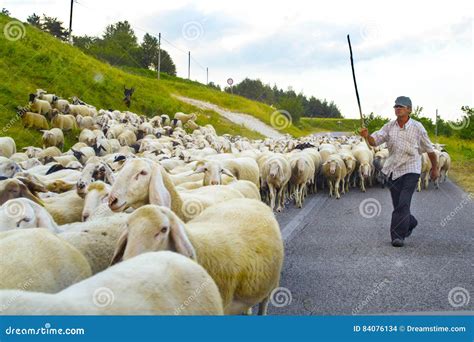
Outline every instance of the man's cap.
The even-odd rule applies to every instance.
[[[400,96],[396,98],[395,102],[395,106],[400,105],[406,107],[412,107],[412,103],[410,98],[405,96]]]

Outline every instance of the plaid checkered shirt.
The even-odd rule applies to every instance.
[[[394,180],[408,173],[421,173],[421,154],[425,152],[433,152],[432,144],[425,129],[421,123],[410,118],[401,129],[396,120],[391,121],[384,125],[380,130],[375,132],[371,135],[374,139],[377,146],[385,142],[389,151],[389,156],[382,170],[385,175],[389,177],[391,173]]]

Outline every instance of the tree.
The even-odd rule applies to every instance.
[[[39,16],[34,13],[27,18],[27,22],[31,25],[41,29],[41,20],[40,16]]]
[[[2,8],[1,13],[2,14],[8,16],[12,15],[11,14],[6,8]]]
[[[211,88],[215,89],[219,91],[221,91],[221,87],[218,85],[217,85],[213,82],[209,82],[207,86]]]
[[[282,98],[281,98],[278,104],[278,109],[280,110],[284,110],[290,113],[291,119],[293,123],[298,123],[300,119],[304,112],[304,108],[301,102],[301,100],[296,97],[286,96]]]
[[[158,56],[158,39],[146,33],[143,38],[143,41],[141,45],[142,54],[142,58],[141,63],[144,68],[148,68],[152,66],[157,64]]]
[[[140,59],[141,61],[141,52],[134,32],[127,20],[122,22],[118,22],[107,26],[102,38],[97,43],[97,49],[94,49],[96,56],[107,61],[112,64],[117,65],[123,65],[139,67],[141,66]]]
[[[43,13],[43,17],[41,21],[41,29],[46,32],[47,32],[56,37],[64,41],[68,40],[68,31],[67,29],[63,27],[63,22],[54,17],[49,17],[44,14]]]

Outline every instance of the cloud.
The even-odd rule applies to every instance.
[[[411,96],[415,104],[423,105],[427,113],[432,114],[437,107],[441,114],[451,118],[459,117],[461,105],[473,105],[472,64],[473,57],[472,45],[473,33],[472,2],[467,0],[450,3],[432,4],[402,0],[387,2],[375,2],[367,0],[322,2],[305,0],[283,1],[267,1],[241,0],[237,2],[217,2],[213,0],[185,0],[149,2],[137,0],[132,4],[124,0],[93,2],[89,0],[80,0],[74,11],[74,32],[78,34],[98,35],[102,33],[106,25],[121,20],[129,20],[139,38],[146,32],[163,35],[163,46],[171,55],[177,66],[179,76],[187,77],[187,50],[191,51],[191,78],[204,83],[208,66],[210,80],[223,86],[230,76],[236,83],[246,77],[259,78],[265,83],[276,84],[282,88],[290,87],[307,95],[336,101],[345,116],[354,117],[358,115],[353,86],[346,35],[350,34],[355,58],[357,78],[364,112],[374,111],[388,116],[392,115],[392,102],[395,97],[402,94]],[[34,12],[56,16],[68,23],[69,5],[59,0],[35,1],[7,0],[4,6],[21,19]]]

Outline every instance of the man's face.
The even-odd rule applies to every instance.
[[[397,117],[397,118],[401,118],[407,116],[411,113],[411,108],[398,105],[395,105],[394,107],[395,113]]]

